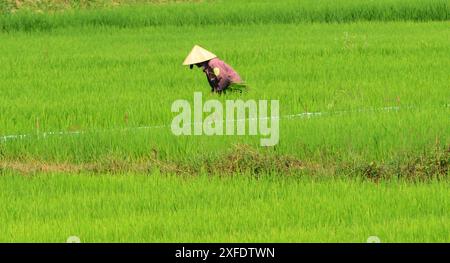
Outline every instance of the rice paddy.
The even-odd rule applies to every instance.
[[[450,240],[449,207],[450,118],[449,1],[266,1],[235,1],[155,3],[111,7],[106,4],[62,11],[41,5],[41,12],[25,9],[12,12],[10,7],[0,5],[0,94],[0,242],[64,242],[69,235],[77,235],[85,242],[271,242],[363,242],[371,235],[379,235],[383,242],[446,242]],[[258,136],[175,136],[169,127],[174,116],[170,105],[179,98],[192,102],[194,92],[203,92],[204,99],[231,100],[280,100],[280,141],[275,147],[260,147]],[[212,94],[201,70],[180,66],[193,44],[200,44],[234,67],[251,87],[247,93]]]

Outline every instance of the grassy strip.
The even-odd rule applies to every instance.
[[[393,178],[399,178],[421,181],[440,178],[448,178],[450,174],[450,146],[446,149],[437,148],[432,151],[427,151],[423,155],[413,156],[402,156],[393,161],[381,163],[375,161],[354,163],[342,162],[315,163],[309,160],[304,161],[291,156],[277,154],[273,152],[257,150],[247,145],[235,145],[233,149],[216,159],[205,159],[202,163],[194,162],[182,163],[178,161],[159,158],[158,153],[155,149],[152,155],[136,160],[130,160],[108,156],[100,159],[95,162],[78,164],[72,163],[54,163],[36,160],[0,160],[0,171],[8,171],[19,172],[25,175],[33,175],[37,173],[53,173],[57,172],[72,173],[83,173],[88,172],[97,174],[110,173],[114,174],[129,173],[140,173],[147,174],[156,171],[166,174],[174,174],[192,176],[203,173],[210,174],[219,174],[226,176],[237,174],[246,174],[258,177],[265,174],[277,174],[285,176],[295,176],[301,174],[317,176],[324,174],[333,177],[358,177],[376,181]]]
[[[68,175],[63,173],[29,176],[19,176],[13,173],[1,173],[0,181],[0,242],[65,242],[68,236],[79,236],[82,242],[365,242],[369,236],[377,235],[383,242],[449,242],[449,196],[450,183],[446,181],[411,184],[396,180],[384,181],[377,184],[355,179],[313,179],[309,177],[294,180],[277,176],[264,176],[257,179],[243,175],[232,177],[216,177],[200,176],[193,178],[184,178],[176,176],[164,176],[154,173],[147,176],[130,174],[116,175],[94,175],[90,174]]]
[[[361,21],[402,21],[406,20],[419,21],[444,21],[449,19],[450,7],[448,0],[404,0],[362,1],[346,0],[336,1],[332,0],[274,1],[221,1],[194,3],[182,3],[159,5],[130,6],[112,9],[79,10],[75,9],[69,12],[48,14],[42,14],[26,11],[0,16],[0,31],[12,31],[21,30],[25,31],[46,30],[51,30],[56,28],[72,26],[114,26],[123,28],[134,27],[171,25],[236,25],[286,23],[317,22],[340,22],[338,23]]]

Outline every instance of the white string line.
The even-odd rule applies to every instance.
[[[291,120],[297,118],[305,118],[318,117],[326,115],[331,115],[333,114],[338,115],[354,113],[384,111],[388,112],[393,111],[397,111],[401,109],[399,106],[392,106],[390,107],[375,108],[371,108],[352,110],[348,110],[328,112],[306,112],[295,114],[291,114],[279,116],[259,118],[258,117],[248,118],[244,118],[232,120],[214,120],[222,123],[246,121],[251,120],[257,120],[280,119],[286,119]],[[62,135],[60,136],[71,135],[78,135],[88,133],[88,131],[56,131],[52,132],[47,132],[32,134],[25,134],[9,135],[1,136],[0,140],[5,142],[9,140],[22,139],[29,137],[35,136],[39,136],[44,138],[50,136],[55,136]],[[98,132],[108,132],[138,130],[158,129],[171,127],[171,125],[164,124],[166,125],[143,126],[122,128],[115,128],[95,131]],[[189,122],[188,125],[204,124],[205,122]],[[411,109],[415,107],[410,106],[408,107],[402,107],[406,109]],[[450,108],[450,104],[448,104],[443,106]],[[206,122],[206,123],[211,123],[214,121]]]

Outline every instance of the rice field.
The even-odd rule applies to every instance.
[[[449,183],[436,181],[417,185],[399,181],[384,182],[378,185],[362,180],[312,180],[308,178],[285,178],[266,177],[259,180],[244,174],[228,177],[203,175],[193,178],[181,178],[177,176],[123,174],[119,175],[105,175],[87,174],[72,175],[56,174],[38,174],[31,177],[9,174],[0,177],[0,216],[2,220],[0,227],[0,242],[65,242],[69,236],[78,236],[82,242],[352,242],[363,243],[371,236],[378,236],[382,242],[449,242],[448,208],[450,203],[448,196]]]
[[[363,242],[371,235],[377,235],[385,242],[446,242],[450,240],[449,206],[450,118],[449,1],[399,0],[387,1],[233,1],[127,4],[116,7],[100,1],[92,1],[92,5],[60,10],[52,5],[14,10],[0,3],[0,190],[0,242],[64,242],[69,235],[77,235],[86,242]],[[170,105],[179,98],[193,102],[193,93],[202,91],[204,99],[280,100],[280,141],[275,147],[260,147],[258,136],[175,136],[169,127],[174,116]],[[219,95],[211,94],[203,72],[180,65],[194,44],[200,44],[233,66],[251,87],[248,93]]]

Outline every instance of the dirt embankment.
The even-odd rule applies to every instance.
[[[39,13],[45,12],[58,12],[75,9],[82,9],[105,8],[141,4],[159,4],[183,2],[201,2],[201,0],[81,0],[77,1],[63,0],[0,0],[0,12],[8,12],[12,13],[23,10]]]
[[[256,176],[267,174],[275,174],[289,176],[294,176],[300,174],[305,174],[313,176],[361,176],[375,181],[385,178],[399,177],[409,179],[416,179],[441,178],[448,177],[450,173],[450,145],[446,148],[439,147],[419,156],[405,157],[398,161],[387,163],[382,163],[373,161],[357,163],[340,162],[342,163],[303,161],[291,156],[265,152],[260,151],[247,145],[235,145],[233,148],[215,160],[205,160],[201,163],[188,164],[170,160],[164,160],[158,157],[158,153],[155,149],[149,156],[136,160],[125,160],[114,158],[102,158],[96,162],[82,164],[49,162],[34,160],[0,160],[0,173],[11,171],[27,175],[38,173],[79,173],[83,172],[96,173],[122,173],[126,172],[143,173],[148,173],[155,169],[167,174],[194,175],[201,173],[223,175],[250,174]]]

